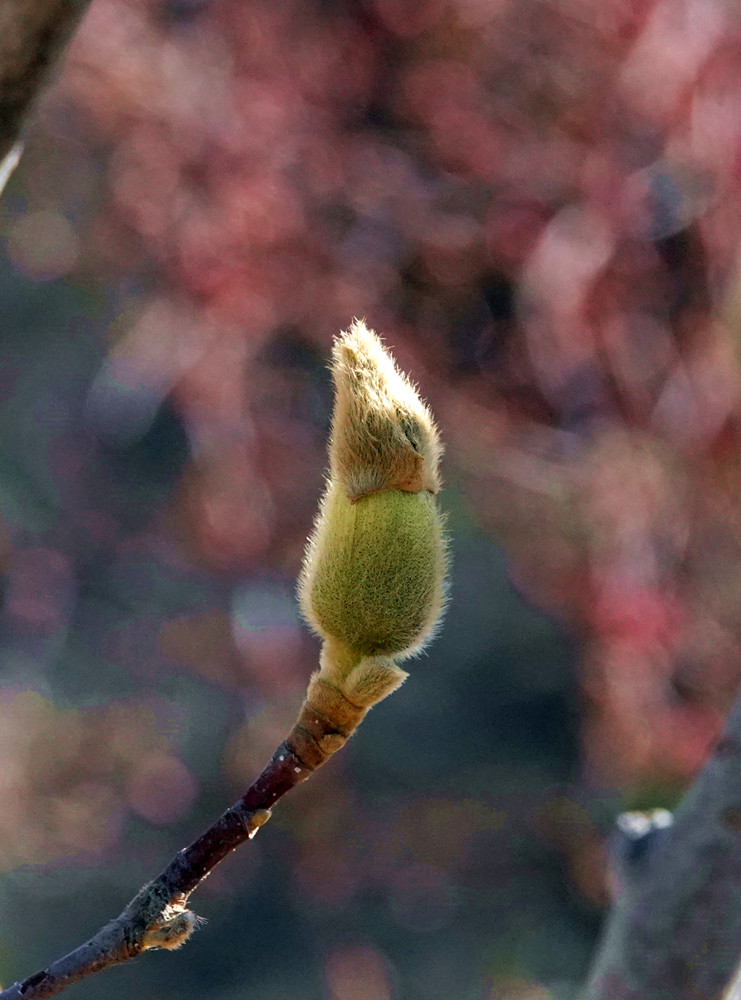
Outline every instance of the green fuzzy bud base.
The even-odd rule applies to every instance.
[[[331,484],[322,502],[318,521],[307,550],[298,590],[304,615],[322,638],[337,640],[358,656],[403,658],[417,652],[429,637],[442,609],[446,559],[441,517],[434,496],[426,490],[414,493],[391,489],[350,500],[342,488]]]

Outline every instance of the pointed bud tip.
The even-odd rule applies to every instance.
[[[336,391],[330,456],[332,477],[342,482],[350,499],[386,489],[400,489],[411,493],[425,489],[435,493],[440,487],[438,465],[442,450],[433,418],[410,381],[400,370],[378,336],[361,320],[355,319],[350,328],[335,339],[332,368]]]

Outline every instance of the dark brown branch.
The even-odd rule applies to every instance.
[[[720,1000],[737,968],[741,954],[741,698],[730,714],[724,735],[676,813],[673,822],[636,886],[630,888],[614,907],[585,992],[585,1000]]]
[[[135,957],[142,952],[154,948],[176,948],[186,941],[199,919],[186,908],[189,895],[219,862],[254,834],[270,816],[270,810],[281,797],[305,779],[343,745],[366,712],[335,693],[342,702],[343,725],[331,721],[306,701],[295,725],[261,774],[242,797],[221,815],[217,821],[188,847],[178,853],[157,878],[143,887],[120,914],[88,941],[46,968],[0,992],[0,1000],[39,1000],[56,995],[79,980]]]
[[[32,104],[91,0],[3,0],[0,4],[0,178],[7,179],[20,152],[19,141]]]

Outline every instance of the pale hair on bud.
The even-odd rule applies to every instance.
[[[188,939],[199,924],[203,922],[203,918],[199,918],[191,911],[184,909],[150,926],[144,933],[141,944],[142,950],[158,949],[175,950],[181,947]]]
[[[377,335],[358,319],[334,343],[332,370],[336,389],[330,446],[330,475],[314,529],[306,549],[298,589],[303,615],[324,641],[317,681],[310,689],[311,703],[325,715],[332,711],[332,691],[339,691],[351,704],[364,711],[397,688],[407,676],[397,663],[419,651],[433,633],[444,606],[447,547],[435,495],[440,487],[438,466],[442,451],[433,417],[408,378],[400,371]]]

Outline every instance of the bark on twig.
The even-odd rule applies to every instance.
[[[262,773],[241,798],[227,810],[203,835],[176,855],[158,877],[143,887],[120,914],[85,943],[46,968],[0,992],[0,1000],[38,1000],[58,994],[74,983],[154,948],[176,949],[188,938],[199,921],[186,907],[189,895],[217,864],[246,840],[251,838],[270,816],[270,810],[281,797],[305,779],[342,746],[365,714],[365,710],[353,705],[336,692],[346,721],[345,725],[339,725],[322,716],[307,699],[290,734],[279,747]]]
[[[586,987],[585,1000],[721,1000],[741,957],[741,698],[731,713],[724,733],[713,754],[675,814],[675,821],[639,882],[618,900],[610,917]]]
[[[31,105],[91,0],[3,0],[0,4],[0,193],[20,154],[20,139]]]

